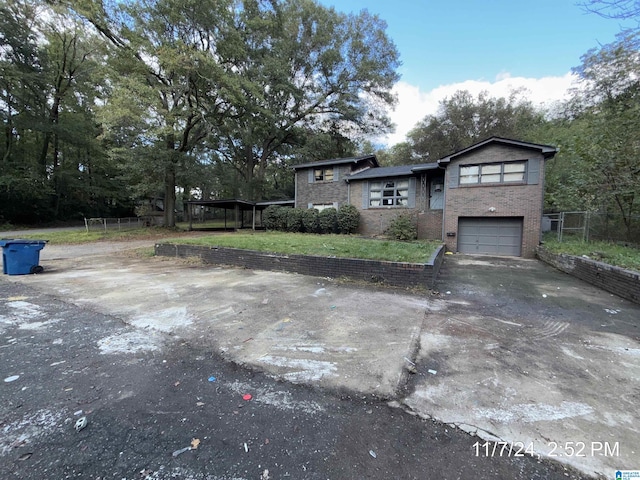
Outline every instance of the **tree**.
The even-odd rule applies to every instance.
[[[317,135],[327,140],[315,154],[341,153],[352,148],[351,140],[359,135],[386,131],[391,125],[382,108],[396,101],[390,90],[397,79],[398,54],[395,47],[385,34],[386,25],[379,18],[364,11],[357,15],[343,15],[309,0],[289,0],[267,4],[246,0],[236,19],[236,35],[234,55],[229,57],[235,70],[247,81],[242,84],[243,99],[234,106],[239,115],[226,117],[216,148],[228,163],[240,173],[245,183],[244,196],[259,200],[264,194],[264,180],[270,164],[277,162],[309,161],[309,157],[301,158],[301,153],[310,153],[310,147],[319,143],[312,138]]]
[[[588,11],[597,14],[605,18],[618,19],[628,19],[640,17],[640,0],[590,0],[580,4]]]
[[[486,92],[480,93],[476,99],[467,91],[458,91],[453,96],[441,101],[437,114],[426,117],[407,135],[414,152],[421,162],[430,162],[492,136],[498,136],[511,138],[528,139],[531,131],[543,122],[543,114],[535,109],[530,102],[520,97],[521,92],[515,91],[507,98],[492,98]]]
[[[598,210],[597,199],[591,186],[591,175],[582,157],[577,154],[573,146],[576,137],[584,135],[584,124],[568,114],[565,116],[558,116],[536,130],[535,136],[540,142],[556,146],[559,151],[552,159],[545,161],[545,188],[544,209],[548,212]]]
[[[0,118],[2,122],[2,141],[0,145],[0,221],[14,221],[22,217],[21,212],[30,199],[32,203],[31,208],[25,218],[37,218],[47,201],[48,187],[44,177],[36,169],[32,160],[35,156],[36,139],[32,132],[34,124],[39,117],[38,106],[43,103],[42,92],[44,88],[42,81],[42,69],[37,39],[36,19],[37,15],[36,9],[30,2],[16,1],[8,1],[0,4]]]
[[[405,141],[396,144],[388,148],[376,151],[377,158],[380,164],[386,166],[393,166],[419,163],[421,162],[421,158],[414,154],[412,143]]]
[[[354,136],[385,131],[391,125],[383,109],[395,101],[390,89],[397,78],[398,54],[392,42],[384,35],[385,23],[365,11],[357,15],[342,15],[311,0],[230,0],[224,1],[130,0],[111,7],[99,0],[59,1],[86,18],[115,46],[111,64],[114,70],[113,91],[102,116],[115,157],[131,172],[132,184],[154,192],[163,187],[165,199],[165,223],[172,226],[176,186],[196,187],[195,178],[184,178],[184,172],[198,171],[191,166],[209,156],[212,169],[219,165],[226,173],[218,184],[223,189],[254,200],[291,190],[291,182],[280,181],[285,168],[307,153],[350,151]],[[265,184],[268,176],[278,187],[269,189]],[[315,136],[328,140],[321,144]]]
[[[224,68],[224,40],[228,35],[232,13],[232,2],[213,0],[192,1],[160,0],[151,2],[135,0],[120,4],[118,14],[125,18],[118,24],[115,12],[102,17],[94,14],[90,19],[107,37],[116,48],[111,57],[113,92],[104,110],[103,119],[114,146],[113,153],[127,171],[136,196],[152,196],[159,191],[163,192],[164,224],[170,227],[175,226],[176,189],[180,186],[185,190],[197,186],[200,169],[195,167],[208,154],[205,142],[224,116],[232,113],[232,99],[239,99],[239,76]]]
[[[606,210],[615,209],[621,215],[630,240],[634,217],[640,213],[640,138],[637,134],[640,130],[640,51],[638,47],[638,34],[620,36],[616,42],[590,51],[582,57],[582,65],[574,70],[579,74],[582,85],[581,109],[574,120],[578,131],[571,146],[573,152],[581,158],[588,173],[589,187],[595,195],[600,208]]]
[[[0,213],[6,220],[22,222],[75,218],[84,214],[107,213],[122,205],[122,188],[113,181],[117,174],[108,163],[99,139],[101,132],[96,121],[94,107],[100,100],[105,83],[101,66],[102,44],[73,18],[69,18],[37,1],[29,0],[11,0],[0,6],[0,71],[0,109],[4,136],[0,152],[2,167],[0,174]]]

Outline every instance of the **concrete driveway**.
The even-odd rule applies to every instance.
[[[640,435],[637,428],[640,422],[640,306],[593,287],[534,260],[460,256],[447,256],[439,287],[442,297],[429,303],[417,361],[421,371],[413,392],[400,402],[419,414],[454,424],[485,439],[517,443],[517,449],[529,449],[570,464],[586,472],[615,479],[615,470],[640,470]],[[491,445],[480,449],[480,454],[496,454]]]
[[[127,254],[123,247],[145,246],[145,242],[74,247],[47,246],[40,255],[45,274],[24,276],[4,276],[3,280],[26,283],[62,299],[118,318],[138,328],[137,333],[100,340],[102,350],[136,351],[162,348],[164,340],[178,336],[223,353],[228,359],[288,381],[382,397],[414,413],[455,425],[484,439],[518,443],[502,455],[539,453],[570,464],[585,472],[613,478],[615,469],[640,469],[636,427],[640,421],[640,332],[640,307],[575,280],[536,261],[459,256],[447,256],[437,295],[339,284],[332,280],[297,275],[203,266],[199,263]],[[479,441],[477,456],[498,456],[492,445]],[[407,373],[415,363],[417,374]]]

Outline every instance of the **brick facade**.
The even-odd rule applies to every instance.
[[[543,200],[544,170],[544,156],[537,151],[510,146],[490,144],[455,158],[447,167],[445,179],[445,197],[444,240],[448,249],[457,252],[458,221],[460,217],[514,217],[523,219],[522,244],[522,257],[533,258],[540,241]],[[460,185],[452,186],[452,174],[462,165],[470,165],[519,160],[530,160],[539,162],[539,177],[536,184],[503,184],[487,186],[479,185]],[[455,236],[446,235],[453,232]]]
[[[443,210],[426,210],[418,212],[417,218],[418,239],[443,240],[442,230],[443,224]]]
[[[358,208],[360,215],[360,221],[358,233],[368,236],[382,236],[392,220],[401,214],[408,214],[413,218],[418,234],[418,239],[437,240],[442,240],[442,210],[432,210],[424,209],[429,200],[425,192],[419,193],[420,181],[418,184],[416,208],[380,207],[371,207],[363,210],[363,189],[366,182],[360,181],[350,183],[349,199],[351,204]]]
[[[476,218],[517,219],[522,222],[522,237],[519,251],[523,257],[532,258],[540,241],[544,186],[544,161],[556,153],[555,147],[493,137],[440,160],[436,163],[390,167],[373,172],[378,167],[374,157],[362,157],[366,163],[359,163],[362,159],[335,160],[302,165],[296,171],[296,207],[308,208],[310,204],[332,204],[339,208],[348,202],[360,211],[360,224],[358,233],[369,236],[383,235],[392,220],[402,213],[409,213],[416,226],[419,239],[436,239],[445,241],[448,249],[454,252],[458,251],[458,230],[460,217]],[[475,184],[459,185],[459,166],[492,164],[503,162],[525,162],[525,180],[520,183]],[[365,194],[368,190],[369,182],[387,179],[409,180],[408,207],[370,207]],[[332,166],[337,175],[332,182],[314,182],[309,176],[317,166]],[[431,189],[440,184],[444,169],[444,200],[442,189]],[[439,208],[431,210],[432,205]]]
[[[342,277],[392,286],[409,287],[421,286],[427,288],[433,287],[444,257],[444,246],[439,247],[428,263],[423,264],[330,257],[323,257],[300,255],[287,255],[220,247],[211,247],[175,244],[155,244],[155,255],[185,258],[196,257],[209,264],[230,265],[262,270],[292,272],[310,276],[338,278]]]
[[[338,207],[348,203],[348,186],[345,180],[351,169],[351,165],[337,165],[333,167],[334,173],[334,181],[313,182],[309,182],[309,169],[304,169],[296,170],[295,176],[296,186],[296,190],[295,207],[307,209],[309,204],[332,204],[336,203]]]

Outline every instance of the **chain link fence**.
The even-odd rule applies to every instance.
[[[640,216],[632,216],[625,220],[622,215],[610,213],[576,211],[574,212],[563,212],[552,214],[544,214],[543,230],[557,233],[558,242],[575,240],[586,241],[595,241],[622,242],[640,246]]]
[[[86,232],[94,231],[125,230],[145,227],[146,226],[150,226],[150,220],[142,217],[127,217],[123,218],[84,218]]]

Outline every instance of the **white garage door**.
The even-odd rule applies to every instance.
[[[459,218],[458,231],[458,252],[472,254],[487,254],[517,256],[521,256],[522,230],[522,218]]]

